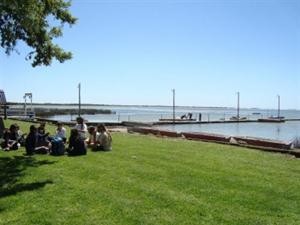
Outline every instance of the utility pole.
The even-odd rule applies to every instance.
[[[81,115],[81,84],[80,82],[78,86],[79,92],[79,96],[78,94],[79,100],[79,104],[78,117],[82,116]]]
[[[237,92],[237,120],[241,119],[240,118],[240,92]]]
[[[173,97],[173,124],[175,124],[175,89],[172,89]]]

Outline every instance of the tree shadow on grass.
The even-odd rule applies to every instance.
[[[25,176],[25,170],[29,167],[37,167],[41,166],[55,163],[55,161],[43,160],[38,160],[33,157],[17,156],[12,157],[1,157],[0,160],[0,198],[6,197],[12,195],[14,195],[20,192],[27,191],[31,191],[42,188],[46,185],[53,183],[51,180],[48,180],[30,183],[18,183],[21,177]]]

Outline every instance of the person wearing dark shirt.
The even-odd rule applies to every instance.
[[[81,137],[77,129],[73,129],[72,128],[71,133],[69,140],[69,146],[67,150],[69,156],[75,156],[82,155],[86,155],[86,147],[85,142]]]
[[[37,140],[36,147],[41,150],[42,153],[45,153],[49,151],[50,147],[51,147],[50,142],[48,138],[49,138],[49,132],[46,133],[45,127],[45,123],[41,123],[39,127],[37,129]]]
[[[36,146],[38,136],[37,133],[37,128],[33,125],[30,126],[30,131],[28,135],[25,140],[25,144],[26,152],[28,155],[32,155],[34,153]]]
[[[4,142],[2,144],[2,148],[6,151],[12,150],[16,150],[18,149],[20,145],[19,146],[18,140],[17,127],[13,124],[12,124],[9,129],[5,131],[3,136]]]

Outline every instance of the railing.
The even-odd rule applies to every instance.
[[[31,111],[28,110],[26,113],[26,114],[25,116],[24,110],[20,109],[12,109],[14,110],[8,109],[7,112],[7,116],[11,117],[15,117],[30,118],[34,118],[35,116],[35,112]]]

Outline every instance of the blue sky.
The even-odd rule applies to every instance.
[[[17,48],[20,54],[5,55],[4,51],[0,51],[0,89],[4,89],[9,101],[23,101],[24,92],[32,92],[34,102],[77,102],[77,84],[82,83],[82,103],[117,104],[139,104],[172,105],[172,88],[176,89],[176,101],[178,105],[217,106],[235,107],[236,103],[236,92],[241,91],[241,107],[277,108],[277,94],[281,94],[282,108],[300,109],[300,14],[300,1],[295,0],[231,1],[169,1],[165,0],[129,1],[74,0],[70,11],[79,19],[77,24],[71,28],[65,27],[63,37],[56,40],[64,49],[72,51],[75,58],[62,64],[55,62],[49,67],[32,68],[29,62],[24,60],[29,49],[20,42]]]

